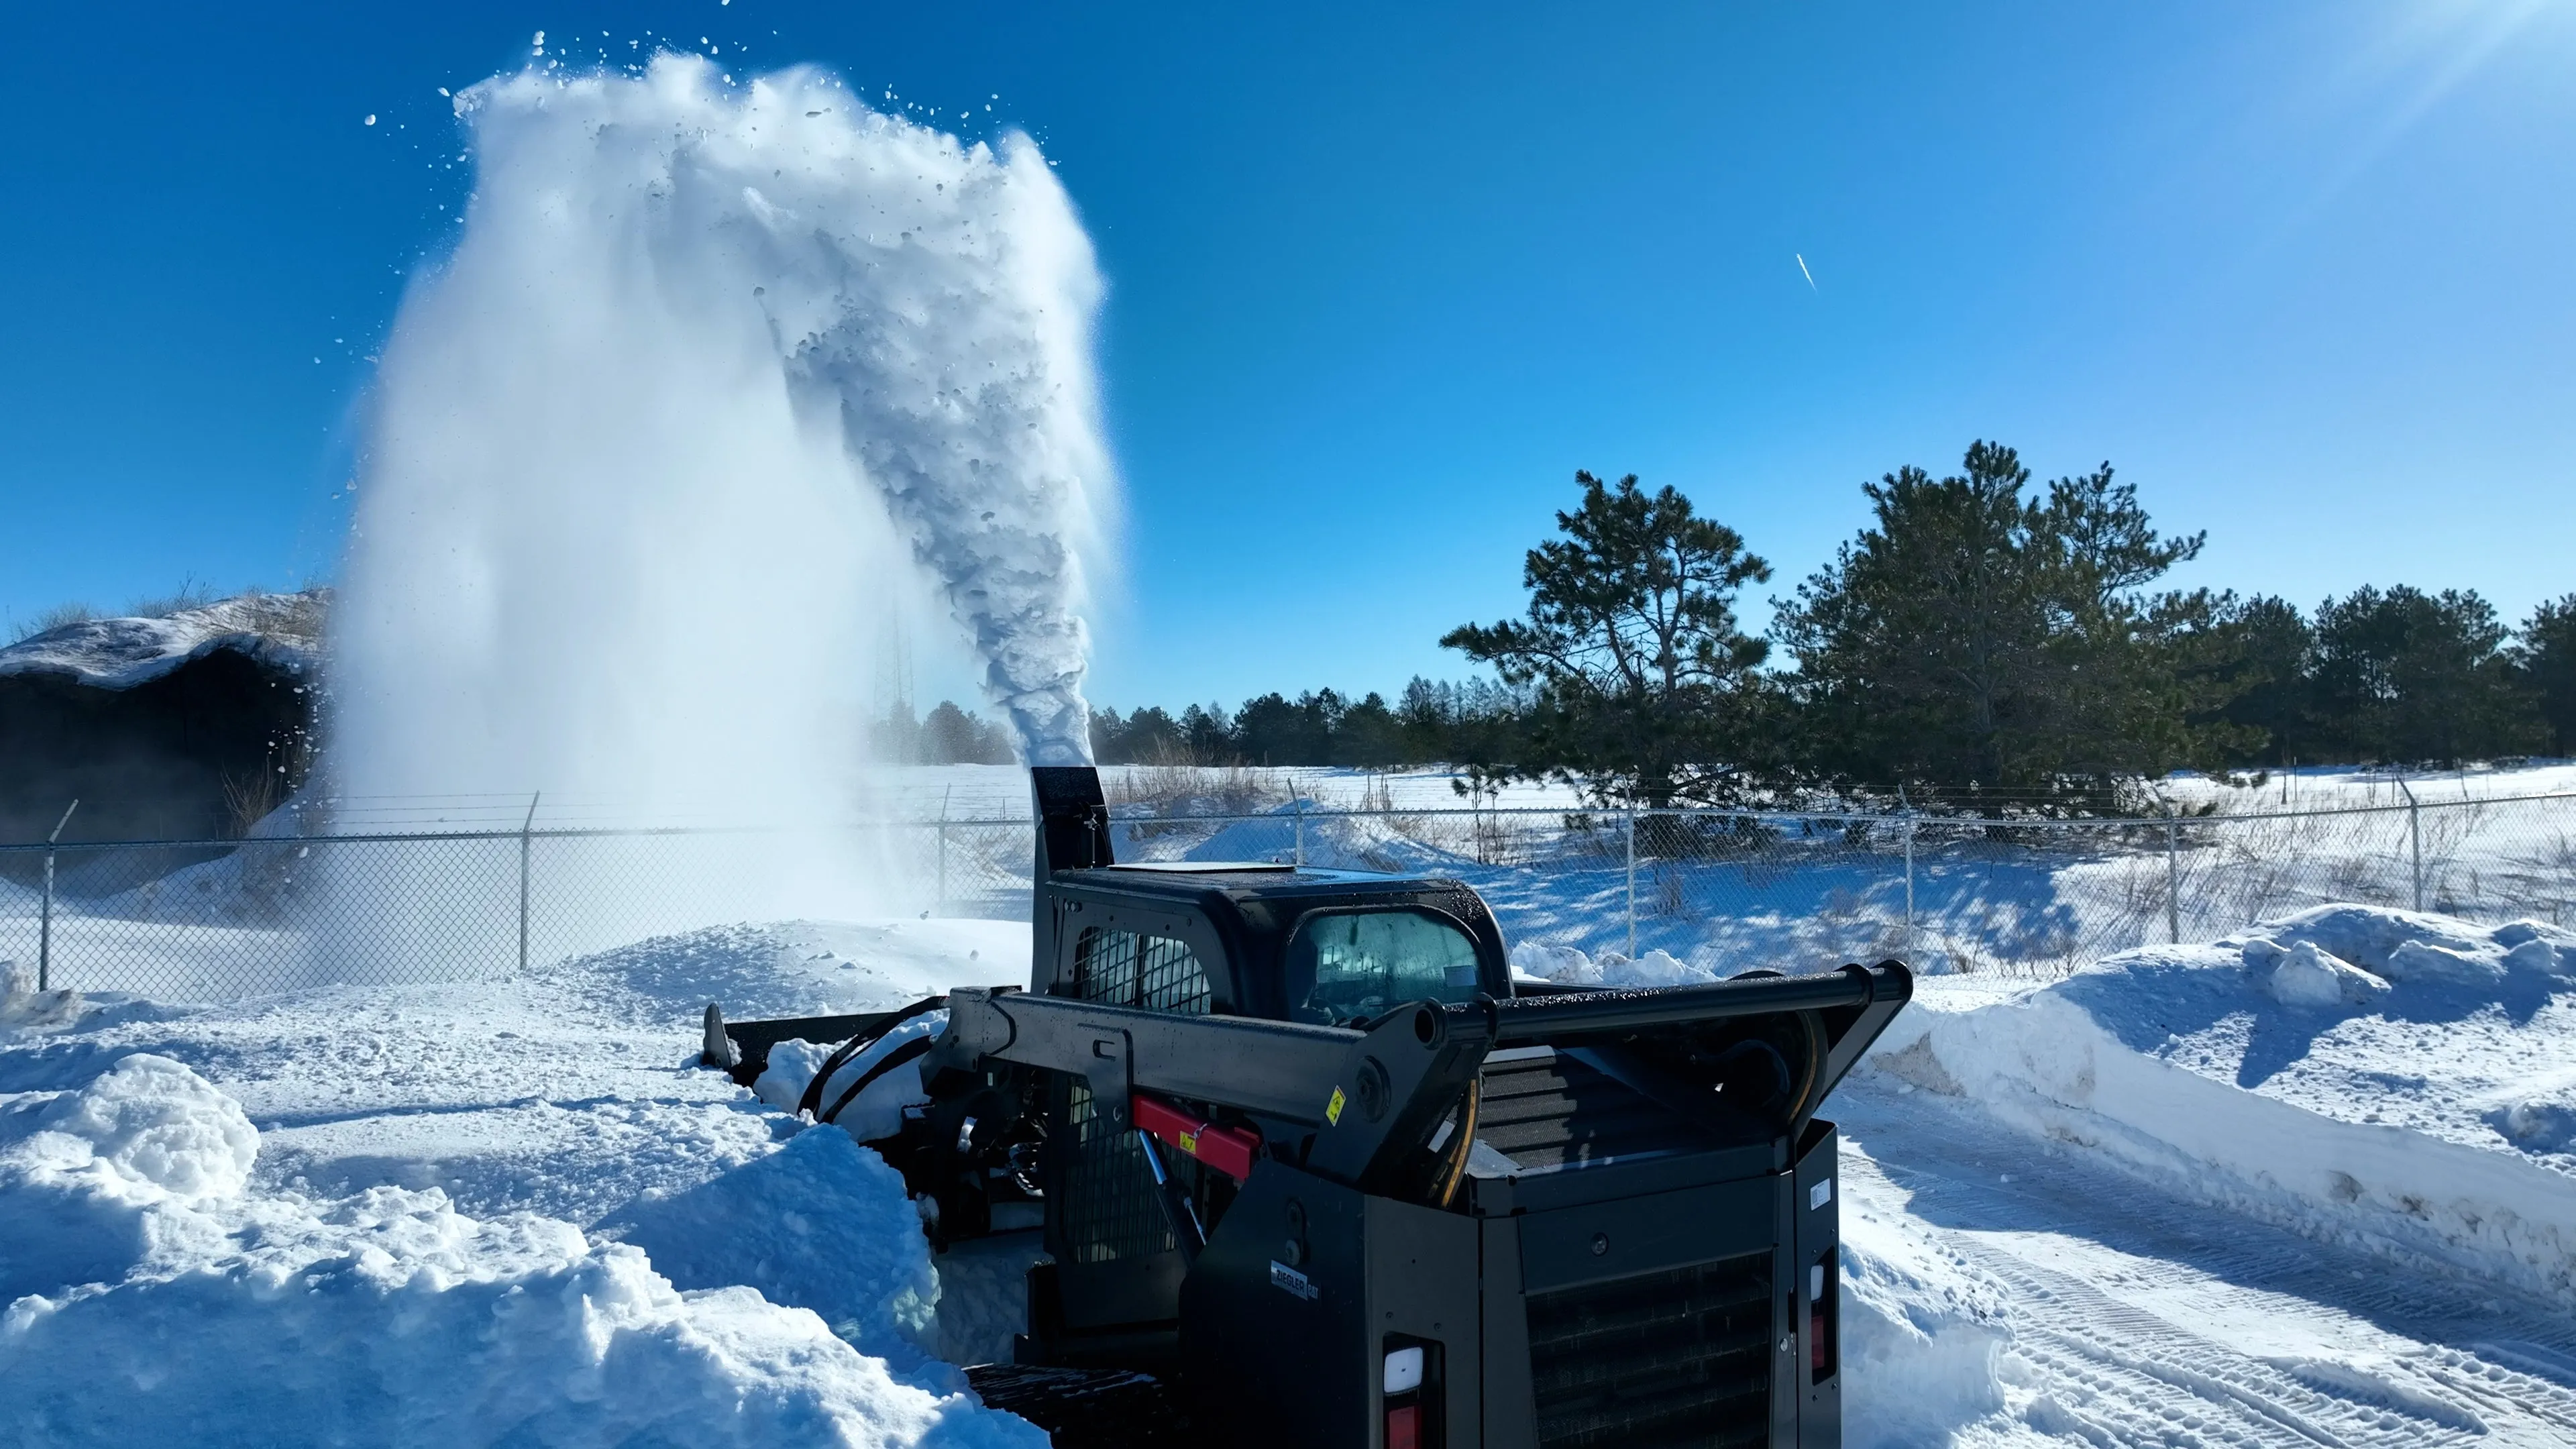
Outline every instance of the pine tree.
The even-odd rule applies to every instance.
[[[2515,672],[2532,699],[2549,737],[2548,749],[2562,757],[2576,753],[2576,592],[2538,605],[2523,626],[2514,653]]]
[[[1769,579],[1770,570],[1733,529],[1696,514],[1690,501],[1668,485],[1649,495],[1631,474],[1613,485],[1578,471],[1581,500],[1575,510],[1556,514],[1560,534],[1526,553],[1523,580],[1531,595],[1526,619],[1454,628],[1439,641],[1495,668],[1506,683],[1535,689],[1523,756],[1506,763],[1513,772],[1578,780],[1599,795],[1661,806],[1681,801],[1716,803],[1739,796],[1747,784],[1741,768],[1762,683],[1757,671],[1768,646],[1738,629],[1733,604],[1743,584]]]
[[[2314,759],[2308,672],[2315,643],[2313,630],[2294,603],[2274,596],[2260,596],[2230,605],[2217,626],[2224,637],[2222,667],[2236,688],[2235,697],[2221,709],[2219,718],[2248,731],[2260,731],[2260,740],[2247,743],[2238,760],[2281,766],[2297,759]]]
[[[2521,688],[2504,647],[2509,635],[2491,606],[2473,591],[2448,590],[2434,595],[2400,584],[2384,591],[2366,586],[2341,600],[2328,599],[2317,611],[2312,709],[2325,744],[2345,759],[2402,762],[2452,762],[2518,752],[2537,744],[2542,724],[2533,699]]]
[[[2077,810],[2118,806],[2127,780],[2215,754],[2235,732],[2193,721],[2222,711],[2231,687],[2216,660],[2225,600],[2204,593],[2145,594],[2145,587],[2200,550],[2204,536],[2160,536],[2129,485],[2116,482],[2111,467],[2049,484],[2044,499],[2024,496],[2031,474],[2010,447],[1979,441],[1966,450],[1961,473],[1940,479],[1910,465],[1864,486],[1876,520],[1782,606],[1774,633],[1796,662],[1796,760],[1811,771],[1852,785],[1964,801],[1992,810],[2014,802]]]

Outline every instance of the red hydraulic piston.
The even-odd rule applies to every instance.
[[[1166,1103],[1140,1093],[1132,1097],[1133,1122],[1156,1139],[1239,1181],[1247,1180],[1262,1143],[1256,1133],[1207,1123]]]

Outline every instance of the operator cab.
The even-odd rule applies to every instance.
[[[1455,880],[1237,863],[1194,863],[1086,867],[1044,875],[1031,984],[1047,994],[1154,1010],[1233,1015],[1338,1027],[1361,1026],[1400,1006],[1428,999],[1454,1003],[1511,995],[1510,973],[1499,929],[1476,893]]]

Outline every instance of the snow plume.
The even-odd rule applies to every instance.
[[[352,796],[530,792],[672,812],[718,800],[737,816],[846,815],[870,648],[885,631],[867,616],[894,589],[940,599],[982,657],[988,691],[1036,763],[1087,760],[1083,564],[1110,487],[1087,351],[1099,282],[1070,202],[1032,143],[1014,134],[988,149],[870,110],[829,74],[799,68],[733,86],[699,56],[662,55],[641,75],[520,73],[488,80],[458,96],[479,178],[455,254],[408,295],[384,356],[334,640],[335,769]]]

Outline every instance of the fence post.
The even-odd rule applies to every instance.
[[[55,879],[55,854],[53,848],[79,803],[76,797],[70,803],[47,840],[48,850],[44,859],[40,924],[40,949],[38,987],[39,992],[50,990],[50,931]]]
[[[2405,796],[2409,813],[2412,896],[2412,909],[2420,913],[2424,908],[2423,873],[2420,830],[2420,806],[2409,785],[2401,773],[2396,778],[2396,782]]]
[[[1292,813],[1294,817],[1295,840],[1294,847],[1294,863],[1296,868],[1302,870],[1306,862],[1305,835],[1302,792],[1292,795]]]
[[[2165,819],[2168,873],[2166,910],[2170,943],[2178,945],[2180,941],[2178,889],[2178,829],[2172,803],[2158,790],[2158,797]]]
[[[1626,953],[1631,960],[1635,959],[1637,946],[1636,843],[1637,813],[1632,799],[1626,814]]]
[[[530,855],[533,818],[542,792],[533,792],[520,835],[517,951],[519,968],[523,973],[528,966],[530,870]]]
[[[948,889],[948,847],[949,843],[948,820],[953,783],[943,789],[942,813],[937,830],[937,888],[935,910],[943,916],[947,913]],[[1043,821],[1038,828],[1043,829]]]
[[[1904,858],[1905,912],[1903,951],[1908,968],[1915,966],[1916,896],[1915,881],[1915,858],[1916,816],[1910,805],[1904,805],[1902,834]]]

